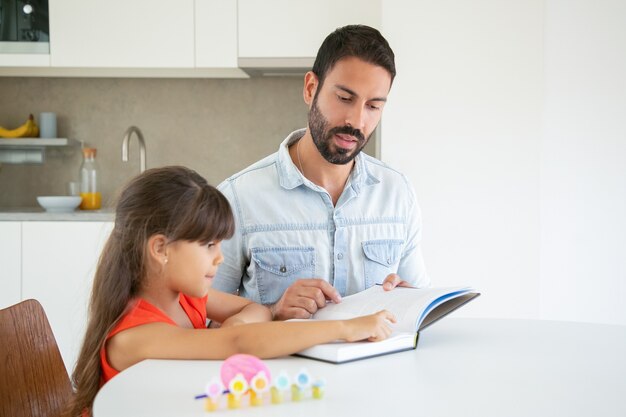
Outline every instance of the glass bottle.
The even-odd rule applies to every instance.
[[[98,171],[95,158],[96,156],[96,148],[83,148],[83,161],[81,165],[79,174],[80,178],[80,194],[82,198],[80,209],[85,210],[95,210],[101,208],[101,195],[98,184]]]

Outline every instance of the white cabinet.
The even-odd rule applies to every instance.
[[[237,68],[237,0],[195,0],[195,66],[199,68]]]
[[[21,300],[21,282],[20,278],[21,274],[21,222],[0,222],[0,309],[5,308],[18,302]]]
[[[0,67],[46,67],[50,66],[50,54],[26,53],[0,53]]]
[[[239,58],[288,58],[315,57],[324,38],[336,28],[350,24],[364,24],[380,29],[382,5],[380,0],[319,0],[315,2],[300,0],[238,0]]]
[[[42,57],[14,56],[8,61],[0,55],[0,75],[87,76],[246,77],[239,68],[267,67],[284,68],[309,68],[323,39],[336,28],[349,24],[365,24],[380,29],[382,17],[382,0],[320,0],[314,3],[302,0],[111,0],[107,1],[81,0],[49,1],[50,53]],[[260,65],[256,60],[265,59]]]
[[[114,0],[102,1],[65,0],[49,2],[50,30],[50,51],[52,67],[119,68],[192,68],[194,64],[194,0]]]
[[[21,262],[22,274],[22,299],[34,298],[40,301],[46,312],[58,344],[68,372],[72,371],[82,342],[87,320],[87,310],[93,278],[101,250],[113,227],[113,222],[22,222],[22,258]]]

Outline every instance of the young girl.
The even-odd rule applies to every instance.
[[[246,353],[266,358],[291,354],[313,345],[339,339],[354,341],[366,339],[373,341],[385,339],[391,332],[388,321],[396,321],[390,312],[382,311],[373,315],[342,321],[296,322],[272,322],[269,309],[240,297],[212,290],[210,284],[223,258],[220,249],[220,241],[231,237],[235,227],[230,207],[225,197],[194,171],[181,167],[165,167],[148,170],[130,182],[122,192],[116,209],[115,226],[101,256],[94,280],[86,334],[73,377],[76,393],[72,407],[72,415],[76,416],[91,408],[95,396],[100,387],[119,372],[144,359],[224,359],[235,353]],[[206,329],[207,317],[222,324],[219,329]]]

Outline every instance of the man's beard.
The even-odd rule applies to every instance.
[[[346,164],[353,160],[361,151],[368,141],[369,137],[366,139],[363,134],[359,129],[354,129],[348,125],[340,126],[328,129],[328,121],[318,108],[317,103],[317,93],[313,100],[312,106],[309,112],[308,119],[309,129],[314,142],[321,155],[330,163],[340,165]],[[358,140],[356,148],[352,151],[344,148],[339,147],[333,144],[333,138],[335,134],[347,134],[352,136]]]

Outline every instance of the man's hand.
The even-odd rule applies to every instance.
[[[274,320],[282,320],[295,318],[302,319],[310,318],[319,308],[324,308],[328,299],[336,303],[341,302],[341,297],[335,288],[327,282],[322,279],[300,279],[295,282],[286,290],[281,298],[271,308]]]
[[[403,287],[411,287],[411,285],[405,281],[401,279],[399,275],[392,273],[387,276],[383,282],[383,288],[386,292],[387,291],[391,290],[398,286]]]

